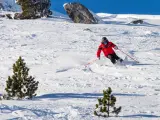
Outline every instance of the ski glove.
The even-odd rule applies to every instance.
[[[118,47],[116,46],[113,48],[116,50],[118,50]]]
[[[100,60],[100,57],[97,58]]]
[[[107,58],[111,59],[112,57],[113,56],[110,55],[106,56]]]

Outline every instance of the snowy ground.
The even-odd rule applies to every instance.
[[[122,106],[122,111],[117,118],[113,117],[107,119],[112,120],[128,120],[132,119],[139,120],[160,120],[160,21],[160,16],[136,16],[144,19],[145,23],[141,25],[134,25],[128,24],[131,20],[135,19],[135,15],[127,16],[99,14],[104,20],[106,24],[90,25],[77,24],[71,23],[68,19],[61,17],[61,20],[57,17],[52,19],[30,20],[24,20],[20,21],[14,20],[0,19],[0,93],[5,93],[5,83],[8,76],[12,74],[12,64],[17,60],[19,56],[22,56],[30,69],[30,74],[36,77],[36,80],[40,82],[36,98],[32,101],[24,100],[20,101],[0,101],[0,120],[103,120],[103,118],[94,117],[93,113],[98,97],[102,97],[102,91],[110,86],[113,90],[113,94],[117,97],[117,106]],[[101,60],[89,66],[89,71],[84,71],[84,65],[96,58],[96,51],[102,36],[107,36],[111,41],[118,45],[120,49],[131,55],[135,58],[140,61],[140,64],[132,65],[133,61],[129,59],[127,66],[123,67],[112,65],[109,60],[105,59],[102,54]],[[119,51],[115,52],[124,59],[126,56]]]

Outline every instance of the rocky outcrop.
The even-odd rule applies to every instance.
[[[13,19],[11,14],[6,14],[6,17],[9,19]]]
[[[0,13],[0,18],[4,18],[5,16],[6,15],[1,15]]]
[[[47,17],[53,13],[49,10],[49,9],[51,5],[50,0],[16,0],[17,4],[21,6],[22,10],[22,13],[16,13],[14,17],[14,19],[34,19],[44,17],[44,16]]]
[[[28,15],[25,15],[21,13],[15,13],[14,18],[15,19],[23,20],[24,19],[35,19],[40,18],[40,16],[36,16],[32,14]]]
[[[79,3],[66,3],[65,5],[64,3],[64,8],[69,17],[76,23],[93,24],[97,24],[97,20],[96,20],[88,9],[83,5]]]
[[[134,24],[143,24],[143,20],[135,20],[130,23]]]

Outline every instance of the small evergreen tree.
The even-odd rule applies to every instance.
[[[7,93],[8,97],[13,98],[13,97],[17,97],[19,99],[23,99],[21,98],[28,97],[30,99],[35,96],[36,96],[35,92],[38,88],[38,83],[40,83],[34,80],[35,78],[31,76],[29,76],[29,68],[26,67],[26,62],[25,64],[24,59],[21,58],[20,56],[18,60],[17,60],[15,64],[13,64],[13,75],[8,77],[8,80],[6,82],[6,87],[5,89]]]
[[[109,117],[111,112],[112,113],[113,113],[117,116],[121,111],[121,107],[116,108],[115,105],[116,101],[116,97],[115,97],[110,93],[112,93],[112,89],[109,87],[108,89],[103,91],[103,98],[99,98],[98,100],[98,104],[96,104],[96,109],[95,107],[94,115],[99,116],[105,117]],[[113,108],[112,112],[111,109],[111,108]]]

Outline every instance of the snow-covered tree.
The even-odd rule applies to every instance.
[[[94,112],[94,115],[99,116],[105,117],[109,117],[110,115],[110,113],[112,113],[116,115],[117,116],[121,111],[121,107],[116,108],[115,105],[116,101],[116,97],[112,95],[112,89],[109,87],[108,89],[103,91],[103,98],[99,98],[98,100],[98,104],[96,104],[96,108]],[[110,109],[113,108],[113,110]]]
[[[13,64],[13,75],[8,77],[8,80],[6,82],[6,87],[5,89],[7,93],[8,97],[12,98],[16,98],[21,99],[26,97],[30,99],[35,96],[37,95],[35,93],[38,88],[38,83],[40,83],[34,80],[35,78],[31,76],[29,76],[29,68],[26,67],[26,63],[24,61],[20,56],[19,59],[15,62],[17,63]]]

